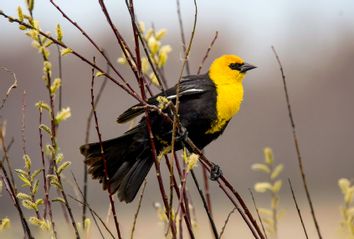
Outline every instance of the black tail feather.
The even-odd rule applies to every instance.
[[[101,148],[100,143],[93,143],[81,146],[80,149],[81,153],[85,156],[85,162],[88,166],[88,171],[92,176],[93,179],[98,179],[103,185],[103,189],[106,190],[110,184],[111,193],[118,192],[119,201],[131,202],[135,197],[144,179],[148,173],[151,167],[153,162],[151,158],[151,154],[149,148],[148,140],[141,140],[141,134],[138,141],[134,139],[136,135],[133,133],[128,133],[120,137],[102,142],[104,157],[107,163],[109,181],[105,179],[104,162],[101,153]]]

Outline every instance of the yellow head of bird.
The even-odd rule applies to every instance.
[[[238,56],[234,55],[224,55],[220,57],[214,60],[214,61],[211,65],[209,71],[209,75],[212,80],[217,81],[222,81],[225,83],[229,82],[230,83],[235,83],[235,80],[239,82],[241,82],[244,77],[245,73],[250,70],[256,68],[256,67],[250,64],[244,62],[244,60]]]

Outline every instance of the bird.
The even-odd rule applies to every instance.
[[[257,67],[243,61],[241,57],[234,55],[222,55],[214,60],[205,74],[184,76],[179,85],[179,109],[178,113],[180,123],[188,136],[199,149],[203,148],[222,134],[232,117],[238,113],[243,99],[244,91],[242,83],[246,73]],[[117,192],[119,200],[128,203],[132,202],[136,196],[143,182],[154,162],[147,127],[146,116],[143,116],[136,126],[127,131],[121,136],[101,142],[103,151],[99,142],[82,145],[79,150],[85,157],[85,163],[93,179],[98,179],[103,185],[104,190],[110,189],[111,194]],[[148,115],[151,125],[157,155],[165,153],[170,150],[172,138],[172,124],[157,111],[149,111]],[[177,85],[166,90],[146,100],[149,105],[159,106],[162,98],[176,104],[177,92]],[[139,103],[124,111],[117,119],[117,123],[125,123],[145,112],[143,105]],[[175,150],[183,149],[183,144],[178,141],[175,146]],[[105,177],[104,159],[106,161],[108,178]],[[167,114],[171,114],[167,107],[161,111]]]

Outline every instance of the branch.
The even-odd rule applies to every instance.
[[[91,90],[90,89],[91,95],[91,105],[94,117],[96,130],[99,140],[101,150],[101,156],[103,160],[104,164],[104,168],[105,180],[106,180],[108,184],[107,191],[108,189],[109,199],[113,216],[116,229],[117,233],[119,239],[123,239],[122,238],[116,213],[115,206],[111,190],[109,176],[108,177],[108,172],[107,161],[104,155],[104,151],[102,141],[102,139],[99,127],[98,120],[95,108],[94,91],[93,93],[94,83],[94,78],[95,80],[94,73],[94,69],[92,69]],[[94,61],[95,63],[95,58]]]
[[[17,79],[15,73],[9,70],[5,67],[0,67],[0,71],[1,70],[11,73],[13,77],[13,81],[14,80],[10,87],[8,89],[5,96],[1,101],[0,110],[4,107],[7,100],[12,90],[12,89],[17,88]]]
[[[311,198],[304,169],[302,158],[296,132],[294,119],[293,116],[290,101],[288,92],[287,87],[286,80],[282,64],[278,55],[273,45],[271,48],[274,54],[278,64],[280,68],[281,75],[283,83],[284,91],[286,99],[287,107],[289,115],[289,118],[292,130],[292,134],[294,143],[296,150],[298,162],[299,169],[301,174],[303,184],[306,194],[307,200],[309,204],[311,212],[312,217],[316,228],[317,233],[319,238],[322,239],[322,235],[321,234],[320,229],[315,213],[314,207]]]
[[[292,184],[290,178],[288,178],[289,187],[290,187],[293,199],[298,213],[298,215],[300,219],[302,226],[303,229],[305,234],[306,239],[310,238],[308,236],[308,234],[303,220],[299,206],[296,199]]]

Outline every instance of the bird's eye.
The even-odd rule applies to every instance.
[[[244,63],[233,63],[229,64],[230,69],[235,70],[236,70],[240,71],[243,64]]]

